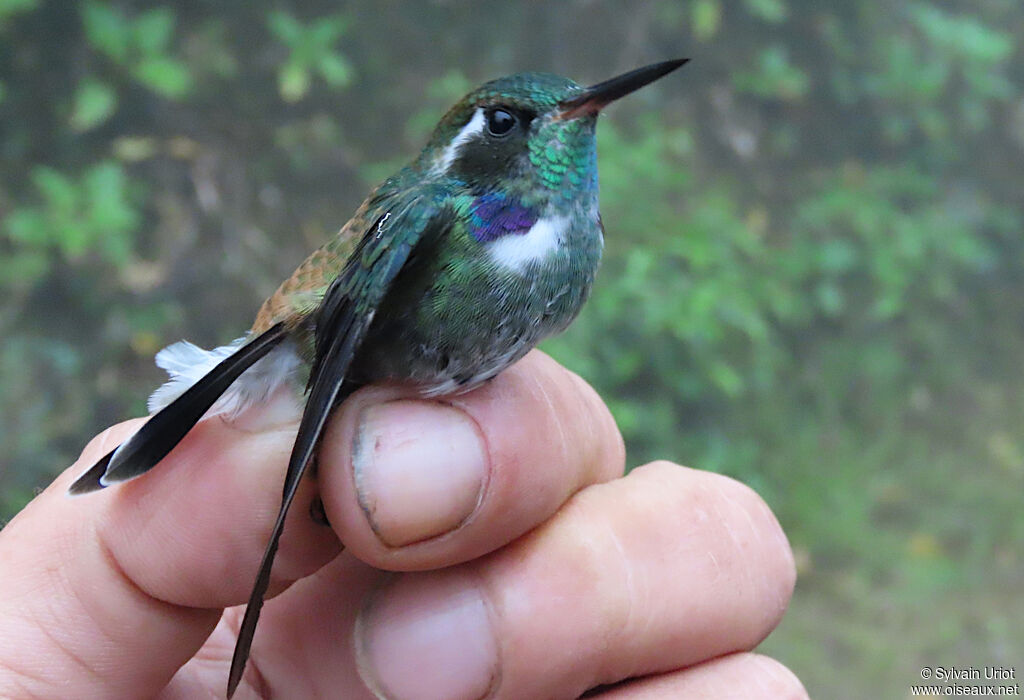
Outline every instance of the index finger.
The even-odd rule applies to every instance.
[[[155,695],[203,644],[226,606],[241,603],[247,595],[279,499],[282,470],[295,435],[294,415],[286,411],[284,421],[252,431],[217,420],[202,421],[151,475],[105,491],[78,497],[66,496],[67,487],[82,470],[137,430],[141,421],[129,421],[106,431],[87,446],[77,464],[68,469],[0,532],[0,697],[134,698]],[[279,575],[287,582],[316,570],[337,553],[339,545],[331,530],[314,524],[307,513],[297,508],[282,556]],[[316,486],[311,480],[299,496],[308,503]]]

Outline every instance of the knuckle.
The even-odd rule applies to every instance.
[[[558,522],[542,528],[536,535],[533,551],[545,554],[545,561],[558,560],[557,571],[548,570],[549,584],[554,590],[573,590],[573,600],[569,613],[585,630],[585,637],[604,640],[593,652],[599,656],[601,650],[621,636],[630,623],[635,602],[629,581],[636,567],[629,551],[623,547],[599,510],[594,509],[601,501],[597,494],[584,492],[567,503]],[[568,613],[563,602],[562,613]]]

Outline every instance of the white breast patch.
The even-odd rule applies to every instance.
[[[503,236],[488,244],[488,253],[492,259],[501,266],[520,272],[531,262],[543,260],[561,247],[568,222],[566,217],[553,216],[538,219],[526,234],[511,234]]]

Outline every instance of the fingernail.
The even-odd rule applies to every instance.
[[[433,402],[410,400],[400,400],[368,407],[360,416],[353,447],[353,461],[358,499],[378,537],[388,546],[398,547],[440,535],[456,528],[470,516],[479,502],[488,472],[487,454],[476,423],[459,409]]]
[[[356,626],[356,643],[359,673],[370,689],[380,698],[391,700],[478,700],[487,696],[498,676],[498,648],[485,601],[479,588],[469,579],[460,575],[429,574],[400,579],[373,599],[360,614]]]

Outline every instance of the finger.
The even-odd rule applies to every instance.
[[[669,672],[719,656],[754,648],[778,622],[791,596],[795,575],[791,552],[779,525],[761,499],[750,489],[726,477],[655,462],[611,483],[592,486],[575,495],[548,523],[486,558],[438,571],[395,575],[365,603],[351,634],[350,611],[359,592],[345,591],[326,569],[299,584],[308,600],[299,601],[291,590],[272,603],[276,637],[295,640],[317,611],[339,611],[324,619],[322,637],[352,641],[355,650],[325,642],[253,651],[265,683],[284,694],[294,680],[293,669],[314,670],[320,692],[348,687],[357,672],[377,696],[397,700],[457,697],[575,697],[590,688],[635,677]],[[365,689],[345,697],[370,697]]]
[[[587,695],[598,700],[675,700],[679,698],[694,700],[807,700],[808,695],[800,681],[788,668],[771,658],[751,653],[737,653],[703,663],[691,668],[625,683],[618,687]]]
[[[762,501],[747,488],[727,478],[660,463],[633,471],[623,482],[595,486],[579,494],[550,523],[486,561],[426,579],[402,578],[365,611],[358,626],[366,679],[392,698],[415,698],[425,684],[425,669],[470,657],[478,660],[476,673],[463,668],[456,678],[438,673],[437,683],[494,683],[497,698],[574,696],[601,684],[675,669],[728,653],[753,648],[775,626],[787,604],[794,581],[792,559],[782,531]],[[453,614],[458,623],[437,630],[446,618],[429,614],[430,605]],[[461,696],[461,688],[446,688],[435,696]],[[491,644],[494,655],[479,653]]]
[[[231,424],[218,418],[201,421],[152,473],[96,495],[98,534],[127,575],[146,592],[160,600],[192,607],[228,607],[246,600],[280,503],[284,471],[297,431],[297,408],[288,392],[280,392],[274,399]],[[317,490],[314,480],[305,480],[291,509],[274,568],[275,590],[316,570],[341,550],[335,534],[310,518],[310,507]],[[91,497],[69,499],[77,504]]]
[[[334,418],[320,451],[321,480],[328,517],[348,548],[364,561],[382,568],[404,570],[434,568],[464,561],[498,548],[549,518],[578,489],[622,475],[625,454],[619,431],[603,402],[587,384],[539,351],[532,353],[489,383],[465,395],[434,400],[415,398],[397,388],[370,388],[352,395]]]
[[[140,697],[153,693],[198,649],[215,625],[222,607],[245,600],[279,501],[284,466],[295,434],[294,408],[279,421],[265,424],[276,408],[272,403],[263,413],[247,417],[249,427],[233,427],[217,419],[202,421],[156,470],[134,481],[87,496],[67,497],[66,488],[80,472],[139,427],[139,420],[115,427],[91,442],[78,462],[54,482],[0,533],[0,555],[6,572],[18,572],[0,578],[0,619],[11,620],[0,643],[0,659],[22,670],[17,676],[39,688],[60,688],[60,696]],[[297,508],[277,571],[284,580],[311,572],[335,555],[340,546],[330,529],[319,526]],[[310,483],[304,495],[307,507],[314,487]]]
[[[362,603],[392,574],[370,567],[346,550],[312,575],[296,582],[282,593],[266,603],[252,648],[248,665],[235,697],[239,700],[277,696],[289,698],[324,697],[351,700],[375,700],[355,669],[353,627]],[[243,608],[239,606],[225,611],[223,621],[209,638],[200,653],[182,667],[167,689],[167,700],[196,697],[195,688],[222,687],[228,672]]]

